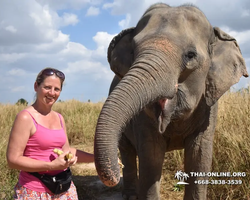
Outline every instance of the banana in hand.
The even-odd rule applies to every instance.
[[[56,148],[52,151],[57,154],[58,154],[58,156],[62,154],[64,152],[61,150]]]
[[[69,154],[66,154],[64,158],[66,161],[70,160],[73,156],[73,154],[71,153],[67,153]],[[57,154],[58,154],[58,156],[62,154],[64,152],[61,150],[56,148],[52,151]]]
[[[118,159],[118,164],[122,167],[120,168],[124,168],[124,166],[119,158]]]

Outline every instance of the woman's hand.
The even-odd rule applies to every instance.
[[[54,170],[62,170],[69,167],[73,165],[77,162],[77,157],[73,154],[72,153],[72,158],[68,159],[67,160],[67,156],[70,152],[69,151],[65,152],[64,152],[57,157],[57,158],[50,163],[53,165],[52,168]]]
[[[76,164],[77,160],[77,156],[76,155],[71,153],[72,152],[68,152],[68,155],[67,152],[64,158],[68,164],[69,167]],[[73,155],[69,157],[70,156],[66,156],[69,155],[69,154]]]

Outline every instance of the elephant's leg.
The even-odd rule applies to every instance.
[[[137,187],[138,183],[137,170],[136,155],[137,157],[136,151],[134,147],[124,134],[123,133],[120,141],[119,144],[119,149],[121,154],[122,160],[123,166],[124,164],[123,173],[123,189],[122,196],[123,194],[123,199],[130,200],[138,199],[137,198]]]
[[[189,146],[185,148],[185,157],[184,161],[185,167],[185,172],[189,174],[190,176],[187,181],[190,185],[186,185],[184,199],[187,200],[198,200],[202,199],[203,200],[207,199],[206,194],[207,196],[207,185],[205,184],[195,184],[195,181],[208,179],[206,178],[208,177],[202,177],[192,176],[191,177],[190,172],[209,172],[211,168],[212,160],[212,150],[213,142],[211,137],[211,139],[203,138],[203,135],[199,135],[195,138],[191,138],[187,139],[187,146]]]
[[[158,133],[154,133],[159,137],[155,137],[150,140],[147,140],[142,143],[140,141],[139,154],[138,152],[139,160],[139,199],[142,200],[159,200],[160,198],[160,182],[162,170],[162,167],[164,159],[166,147],[163,137]]]
[[[207,200],[207,184],[195,184],[196,181],[201,180],[208,180],[208,177],[191,176],[190,172],[210,172],[211,170],[212,160],[213,142],[216,120],[216,116],[213,114],[211,114],[210,120],[207,121],[204,130],[195,135],[195,134],[188,136],[185,140],[185,151],[184,156],[185,172],[189,174],[190,176],[187,181],[190,184],[185,186],[185,191],[184,200]],[[213,109],[215,114],[217,111],[217,105]]]

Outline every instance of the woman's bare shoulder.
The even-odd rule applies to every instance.
[[[53,115],[56,116],[60,115],[61,117],[62,119],[63,117],[64,116],[60,113],[56,111],[52,110]]]
[[[16,119],[21,120],[25,120],[26,121],[31,119],[31,116],[33,112],[31,107],[30,109],[31,106],[30,106],[26,108],[25,109],[20,111],[17,115]]]

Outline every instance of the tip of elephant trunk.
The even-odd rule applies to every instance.
[[[120,181],[120,168],[118,164],[118,163],[111,164],[111,163],[101,163],[97,161],[97,163],[95,160],[95,164],[96,168],[99,178],[103,183],[105,185],[109,187],[113,187],[117,185]]]
[[[104,184],[105,185],[109,187],[115,187],[117,184],[118,186],[118,184],[120,181],[120,177],[117,179],[109,180],[105,180],[103,181],[102,179],[102,181]]]
[[[98,173],[99,175],[100,180],[104,183],[103,184],[109,187],[114,187],[119,184],[120,180],[120,175],[107,175],[109,176],[102,174],[104,173]]]

